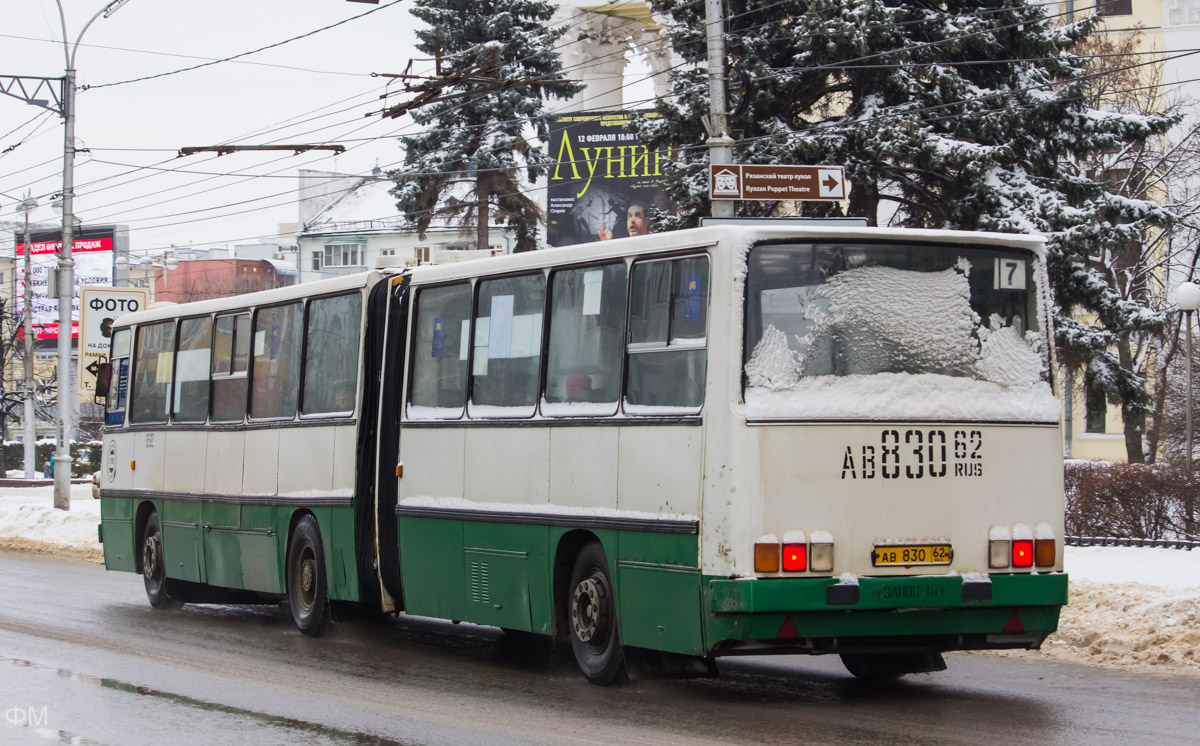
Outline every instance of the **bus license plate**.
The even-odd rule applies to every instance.
[[[948,544],[924,544],[920,545],[898,545],[876,546],[872,553],[872,562],[875,567],[928,565],[947,565],[951,563],[953,555],[952,547]]]

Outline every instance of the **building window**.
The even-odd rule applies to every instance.
[[[330,244],[324,246],[323,263],[324,267],[361,266],[363,257],[363,245],[356,243],[348,243],[346,244]]]
[[[313,250],[311,257],[311,267],[313,271],[320,271],[322,266],[322,258],[323,252],[320,250]]]
[[[1104,16],[1108,17],[1115,16],[1123,16],[1132,15],[1132,0],[1108,0],[1100,5],[1100,13]]]
[[[389,249],[382,249],[378,252],[380,256],[395,256],[397,249],[391,248]]]
[[[1107,409],[1107,401],[1104,391],[1094,387],[1087,387],[1085,395],[1086,433],[1104,433],[1106,429]]]
[[[426,264],[430,263],[431,252],[429,246],[420,246],[414,248],[414,255],[419,265],[420,264]]]

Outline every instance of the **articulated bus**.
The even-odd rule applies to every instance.
[[[329,621],[332,602],[563,638],[589,681],[612,684],[641,664],[705,674],[717,656],[778,653],[839,654],[852,675],[873,678],[942,670],[944,651],[1038,647],[1056,627],[1068,586],[1062,563],[1063,483],[1042,241],[1032,236],[776,223],[722,225],[439,266],[393,267],[266,292],[147,310],[119,318],[114,327],[106,401],[101,535],[107,569],[141,573],[153,607],[247,598],[285,603],[301,633],[316,635]]]

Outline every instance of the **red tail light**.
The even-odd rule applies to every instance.
[[[1034,550],[1033,541],[1029,539],[1021,539],[1012,541],[1012,566],[1018,568],[1027,568],[1032,567],[1034,560]]]
[[[806,570],[807,566],[807,545],[802,543],[791,543],[783,545],[783,570],[789,572],[801,572]]]

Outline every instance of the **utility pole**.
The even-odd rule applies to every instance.
[[[733,163],[732,148],[734,141],[729,134],[729,119],[726,106],[727,88],[724,31],[723,0],[705,0],[705,14],[709,77],[710,109],[707,144],[711,165],[723,165]],[[712,217],[731,218],[734,214],[734,202],[730,200],[709,201]]]
[[[21,209],[25,215],[24,250],[23,254],[24,268],[23,318],[24,336],[23,374],[24,382],[23,421],[23,450],[25,477],[29,480],[34,479],[36,466],[36,428],[34,395],[35,391],[34,368],[32,309],[31,258],[32,249],[28,219],[29,213],[38,206],[36,201],[28,196],[21,204]]]
[[[129,0],[112,0],[90,18],[79,33],[73,45],[69,45],[65,15],[61,0],[57,0],[63,35],[63,48],[66,66],[63,89],[64,146],[62,202],[63,206],[62,246],[58,266],[58,299],[59,321],[57,339],[57,439],[54,460],[54,508],[68,511],[70,506],[71,464],[68,430],[74,431],[72,400],[71,373],[74,367],[71,363],[73,301],[75,292],[73,248],[74,213],[74,185],[76,73],[74,59],[83,35],[94,22],[102,16],[108,18]]]
[[[54,461],[54,508],[61,510],[70,510],[71,459],[68,436],[72,418],[70,387],[73,301],[74,293],[73,222],[75,135],[75,73],[72,56],[68,54],[64,90],[66,101],[65,107],[63,187],[62,200],[62,245],[59,256],[57,281],[59,320],[57,335],[57,434]]]

